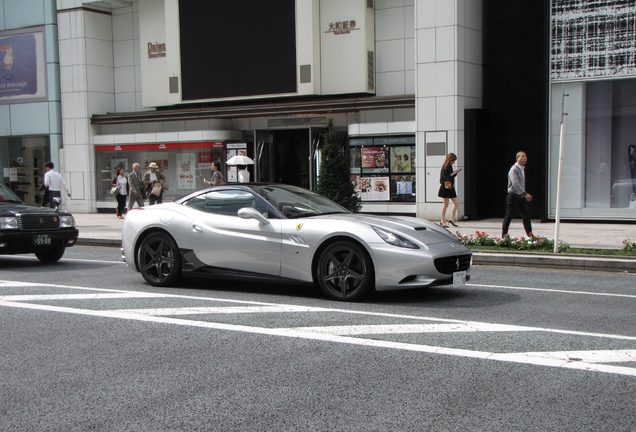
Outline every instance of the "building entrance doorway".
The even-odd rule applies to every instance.
[[[317,129],[310,128],[306,129],[298,129],[257,131],[256,138],[256,160],[258,168],[257,175],[257,182],[273,182],[294,185],[313,190],[314,178],[314,157],[313,153],[316,146],[315,141],[319,135]]]

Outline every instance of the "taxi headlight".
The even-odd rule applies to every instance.
[[[19,227],[17,218],[14,216],[10,216],[8,217],[0,217],[0,229],[18,229]]]
[[[62,215],[64,216],[60,216],[60,228],[71,228],[75,226],[74,222],[74,218],[70,215]]]

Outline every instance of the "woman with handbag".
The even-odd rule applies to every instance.
[[[440,176],[440,187],[438,195],[439,197],[443,198],[443,204],[440,223],[441,226],[447,228],[446,219],[446,211],[449,205],[449,201],[453,201],[453,206],[451,214],[451,218],[448,222],[455,227],[459,227],[456,223],[459,204],[454,184],[455,182],[455,178],[462,169],[453,170],[452,164],[457,160],[457,156],[453,153],[448,153],[441,169]]]
[[[129,185],[127,179],[126,173],[124,168],[120,166],[116,171],[116,175],[112,182],[111,189],[111,194],[115,195],[117,201],[116,216],[117,218],[122,219],[125,213],[126,209],[126,203],[129,189]]]
[[[166,179],[164,175],[158,170],[158,166],[155,162],[151,162],[148,166],[148,171],[144,175],[143,182],[147,189],[149,200],[149,205],[160,204],[162,203],[162,199],[163,193],[166,189],[165,183]]]

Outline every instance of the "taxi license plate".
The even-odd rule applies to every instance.
[[[51,239],[49,235],[45,234],[37,234],[39,235],[34,235],[32,241],[35,246],[40,246],[51,245]]]
[[[453,285],[458,286],[462,286],[466,285],[466,271],[461,271],[457,272],[453,272]]]

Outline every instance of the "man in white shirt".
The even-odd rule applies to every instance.
[[[502,237],[507,236],[510,223],[511,223],[513,211],[516,210],[522,215],[524,229],[529,237],[533,237],[531,222],[526,202],[533,201],[533,196],[525,191],[525,166],[527,162],[527,155],[523,150],[516,153],[516,162],[510,169],[508,175],[508,185],[507,189],[508,193],[506,199],[506,213],[503,221],[502,232]]]
[[[59,198],[60,200],[57,204],[60,205],[61,200],[61,193],[63,187],[66,191],[67,195],[71,196],[70,195],[66,187],[63,176],[61,174],[54,170],[54,166],[53,162],[47,162],[44,167],[45,172],[44,179],[44,185],[48,188],[49,206],[54,209],[56,205],[54,198]]]

